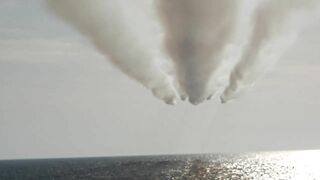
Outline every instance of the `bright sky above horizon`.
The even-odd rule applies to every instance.
[[[319,149],[320,103],[320,23],[316,23],[304,32],[299,39],[283,57],[274,70],[262,79],[251,92],[240,98],[223,106],[217,101],[209,101],[198,106],[181,103],[175,106],[169,106],[154,98],[150,92],[137,83],[126,77],[93,48],[91,44],[68,25],[50,14],[46,8],[43,0],[1,0],[0,6],[0,159],[38,158],[96,156],[134,155],[196,153],[284,150]]]

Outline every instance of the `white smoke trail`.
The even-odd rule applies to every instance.
[[[311,22],[310,19],[313,19],[318,16],[320,1],[318,0],[261,0],[258,5],[252,18],[252,22],[253,28],[249,44],[245,48],[239,62],[234,69],[230,77],[230,83],[224,92],[223,96],[221,98],[222,102],[225,102],[238,96],[245,90],[253,86],[256,80],[275,64],[275,63],[296,39],[300,31],[304,28]]]
[[[161,52],[161,35],[155,19],[155,15],[152,1],[148,0],[136,0],[132,1],[126,0],[48,0],[49,7],[58,15],[62,17],[90,39],[101,53],[109,57],[112,62],[124,72],[141,83],[148,88],[152,90],[155,95],[170,104],[174,104],[177,99],[177,94],[173,82],[173,77],[168,74],[174,70],[165,56]]]
[[[183,99],[187,97],[191,103],[198,104],[205,100],[223,94],[220,99],[224,102],[238,96],[244,90],[253,85],[256,80],[268,69],[273,65],[290,46],[298,35],[299,31],[308,25],[312,19],[319,17],[320,0],[186,0],[47,0],[50,8],[58,15],[62,17],[91,40],[100,52],[109,57],[111,61],[125,73],[153,91],[154,95],[173,105],[179,97]],[[163,43],[165,50],[161,50]]]
[[[213,92],[209,85],[210,77],[221,63],[222,59],[222,54],[226,48],[231,36],[235,29],[236,19],[238,12],[240,1],[228,0],[203,0],[199,1],[193,0],[158,0],[158,6],[161,18],[165,27],[166,34],[165,41],[166,47],[168,52],[176,66],[178,79],[180,84],[189,97],[189,101],[194,104],[197,104],[208,98]]]

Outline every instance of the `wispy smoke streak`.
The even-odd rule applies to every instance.
[[[154,95],[162,99],[167,103],[175,104],[179,96],[182,99],[188,98],[191,103],[198,104],[213,97],[220,96],[223,103],[238,96],[249,87],[271,67],[291,45],[298,36],[299,31],[308,25],[314,19],[319,18],[320,0],[314,0],[47,0],[50,8],[58,15],[74,26],[80,32],[90,39],[99,51],[106,56],[127,75],[135,79],[151,90]]]
[[[238,12],[239,1],[227,0],[203,0],[199,1],[191,0],[159,0],[158,5],[161,18],[165,27],[166,36],[165,41],[166,47],[168,52],[175,64],[177,69],[179,83],[186,92],[189,97],[189,101],[194,104],[198,104],[209,97],[213,93],[208,83],[211,76],[222,61],[222,53],[225,49],[235,28],[234,26]]]
[[[299,32],[310,23],[310,19],[316,17],[319,4],[320,4],[318,0],[310,0],[306,1],[300,0],[283,0],[279,1],[273,0],[266,0],[260,2],[255,10],[254,16],[252,18],[252,24],[253,28],[249,43],[247,47],[245,47],[243,54],[239,62],[234,69],[230,78],[230,84],[225,91],[221,99],[224,102],[237,97],[244,91],[254,85],[255,81],[269,69],[270,69],[281,56],[290,46],[294,42],[297,37]]]
[[[168,103],[174,104],[177,99],[177,95],[172,78],[169,74],[172,70],[165,57],[161,52],[161,38],[155,17],[153,5],[150,0],[136,0],[132,1],[126,0],[48,0],[49,7],[58,15],[62,17],[90,39],[101,53],[105,55],[118,67],[125,73],[140,82],[145,86],[153,91],[154,94]]]

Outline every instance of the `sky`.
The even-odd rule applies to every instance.
[[[43,0],[1,0],[0,5],[0,159],[43,158],[142,155],[168,154],[216,153],[288,150],[319,149],[320,125],[320,60],[320,21],[304,31],[298,40],[282,58],[275,68],[259,81],[253,89],[242,97],[222,106],[218,101],[209,101],[198,106],[194,106],[187,103],[181,103],[170,107],[152,96],[151,92],[129,78],[111,65],[106,58],[98,53],[89,42],[67,24],[49,13]]]

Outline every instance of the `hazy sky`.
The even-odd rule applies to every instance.
[[[175,106],[169,106],[157,99],[148,91],[139,84],[128,78],[115,68],[84,39],[68,25],[48,13],[42,0],[0,0],[0,159],[94,156],[133,155],[224,152],[260,151],[302,149],[320,149],[319,137],[320,117],[320,21],[303,33],[299,40],[282,58],[277,67],[257,84],[253,90],[241,98],[225,105],[215,101],[209,101],[198,106],[181,103]]]

